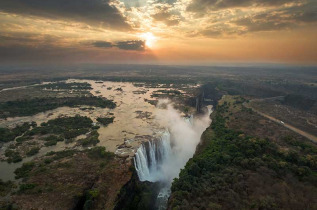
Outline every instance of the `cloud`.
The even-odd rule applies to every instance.
[[[167,4],[172,5],[178,1],[176,0],[156,0],[153,2],[158,3]]]
[[[317,22],[317,2],[315,1],[311,1],[311,2],[301,6],[302,7],[295,8],[291,8],[289,12],[290,13],[292,14],[294,20],[297,21],[308,23],[310,23]]]
[[[283,19],[278,18],[281,16],[277,15],[274,15],[267,13],[266,14],[262,14],[248,17],[239,19],[234,22],[239,26],[244,26],[248,32],[263,31],[268,31],[279,30],[288,28],[292,27],[295,23],[290,22],[289,18]]]
[[[141,40],[133,40],[129,41],[124,41],[118,42],[114,45],[120,49],[127,50],[132,50],[141,51],[145,50],[145,41]]]
[[[200,13],[201,15],[205,15],[203,13],[209,10],[213,10],[213,11],[230,8],[248,7],[255,6],[257,7],[262,6],[277,6],[282,5],[288,3],[292,3],[300,1],[298,0],[192,0],[192,2],[188,5],[187,10],[191,12]]]
[[[95,41],[97,42],[93,42],[92,44],[94,47],[105,48],[109,48],[113,47],[113,44],[111,42],[103,41]]]
[[[254,32],[267,31],[289,30],[304,25],[317,23],[317,2],[309,1],[304,4],[297,4],[285,6],[280,6],[272,8],[263,8],[260,10],[254,10],[250,9],[250,12],[242,11],[238,9],[215,11],[209,16],[207,16],[204,28],[200,28],[190,34],[191,36],[195,36],[199,35],[212,38],[226,38]]]
[[[57,36],[45,34],[40,34],[29,32],[30,33],[24,32],[8,32],[0,34],[0,46],[28,46],[37,47],[41,45],[45,46],[52,45],[58,45],[63,39]]]
[[[219,37],[223,35],[223,31],[218,29],[213,29],[209,28],[211,29],[206,29],[202,30],[199,34],[204,36],[206,37],[210,37],[215,38]],[[195,33],[194,35],[196,35]]]
[[[158,6],[154,9],[156,9],[156,13],[152,14],[151,17],[156,21],[160,21],[164,23],[168,26],[171,26],[179,24],[180,20],[180,19],[177,15],[173,15],[171,11],[169,11],[169,7],[167,6]]]
[[[105,41],[94,41],[90,44],[93,46],[99,48],[109,48],[116,47],[122,50],[128,50],[141,51],[145,50],[145,41],[141,40],[130,40],[128,41],[119,41],[115,43],[113,43]]]
[[[26,63],[45,64],[51,64],[55,65],[61,63],[70,64],[87,63],[91,63],[95,62],[100,63],[123,63],[121,62],[136,63],[142,61],[152,61],[156,59],[154,55],[149,51],[145,53],[137,51],[119,50],[107,50],[101,51],[93,48],[73,47],[63,47],[47,45],[47,46],[42,45],[35,47],[29,46],[13,45],[15,46],[0,46],[0,64],[22,64]]]
[[[294,18],[299,21],[306,22],[316,22],[317,20],[317,9],[316,11],[312,11],[304,12],[295,16]]]
[[[247,17],[239,19],[233,22],[239,26],[245,26],[248,32],[259,31],[269,31],[287,29],[295,27],[303,23],[312,23],[317,21],[317,12],[314,8],[314,5],[307,4],[307,5],[298,6],[287,8],[280,9],[275,11],[267,11],[263,13],[254,15]]]
[[[129,30],[131,29],[130,25],[126,22],[126,19],[116,7],[112,4],[111,0],[0,0],[0,11],[5,12],[25,15],[38,16],[48,18],[54,18],[65,19],[74,21],[88,23],[86,24],[92,25],[119,30]]]

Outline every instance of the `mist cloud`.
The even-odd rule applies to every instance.
[[[180,112],[173,108],[173,104],[168,100],[160,100],[157,107],[167,107],[164,109],[159,109],[156,114],[156,118],[158,122],[162,127],[167,127],[171,135],[172,153],[172,157],[167,158],[167,161],[161,164],[161,179],[171,182],[176,176],[177,178],[180,171],[185,165],[188,160],[192,157],[195,152],[196,148],[200,141],[201,135],[210,124],[211,120],[208,113],[200,117],[194,117],[190,123],[190,119],[186,119],[182,116]]]

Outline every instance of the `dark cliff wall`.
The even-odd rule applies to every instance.
[[[150,210],[155,209],[156,200],[158,193],[158,183],[144,182],[139,181],[139,179],[137,174],[134,170],[131,180],[122,187],[118,196],[116,204],[114,210]]]

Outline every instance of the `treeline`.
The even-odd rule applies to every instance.
[[[25,132],[30,129],[30,128],[33,123],[31,124],[26,122],[21,125],[17,125],[16,127],[11,129],[9,128],[1,128],[0,126],[0,142],[6,142],[13,141],[16,137],[20,136]]]
[[[37,86],[37,87],[49,89],[58,90],[63,90],[67,89],[72,90],[91,90],[92,88],[90,84],[85,82],[84,83],[76,82],[69,83],[63,82],[55,82],[57,83],[53,83],[45,84]]]
[[[60,98],[49,97],[45,98],[38,98],[21,100],[4,102],[5,103],[0,103],[0,118],[14,117],[19,116],[28,116],[36,114],[42,112],[58,108],[64,106],[73,107],[81,105],[94,106],[104,108],[115,108],[116,104],[111,100],[99,97],[66,97]]]
[[[316,100],[313,100],[309,98],[301,96],[302,95],[295,95],[289,94],[285,96],[282,102],[285,105],[287,105],[295,108],[304,110],[308,111],[309,110],[316,104]]]
[[[210,85],[215,86],[218,91],[224,91],[231,95],[241,95],[250,96],[258,98],[264,98],[280,96],[285,96],[289,94],[292,95],[300,95],[304,97],[313,99],[317,101],[317,94],[316,96],[317,86],[306,85],[298,82],[290,81],[286,82],[282,81],[276,81],[276,80],[269,82],[260,78],[251,78],[246,77],[232,78],[226,78],[224,77],[211,79],[207,77],[205,83]]]
[[[247,136],[241,132],[235,131],[226,127],[226,120],[222,114],[228,111],[228,103],[217,107],[211,127],[207,129],[203,135],[202,140],[203,144],[181,172],[178,178],[175,179],[172,185],[172,193],[169,203],[169,209],[271,209],[288,208],[301,209],[312,209],[316,208],[317,188],[317,149],[307,145],[299,144],[304,149],[300,155],[296,150],[290,149],[284,150],[280,150],[276,144],[265,138],[261,139]],[[300,195],[305,194],[305,196],[297,200],[292,199],[288,194],[285,194],[285,188],[289,190],[292,195]],[[267,186],[268,182],[280,187],[275,187],[273,193]],[[298,142],[287,139],[286,143],[297,144]]]

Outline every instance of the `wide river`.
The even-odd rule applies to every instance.
[[[115,117],[114,122],[106,127],[102,126],[98,129],[100,142],[98,146],[105,146],[107,150],[128,158],[132,158],[142,142],[147,141],[152,138],[161,135],[166,126],[162,121],[158,121],[156,117],[158,108],[147,101],[157,99],[150,96],[157,90],[176,90],[173,88],[167,88],[163,86],[154,88],[143,85],[137,85],[127,82],[117,82],[85,80],[76,80],[70,79],[65,82],[86,82],[90,84],[92,88],[90,91],[93,96],[101,96],[114,101],[117,105],[116,109],[100,108],[88,109],[84,110],[79,107],[75,108],[65,107],[61,107],[31,116],[9,118],[0,120],[0,127],[11,126],[21,123],[35,121],[38,125],[51,119],[63,116],[73,116],[77,114],[90,117],[95,122],[97,117]],[[37,155],[32,157],[24,158],[22,162],[10,164],[4,161],[0,161],[0,179],[5,180],[14,180],[14,170],[22,165],[23,163],[42,156],[51,151],[58,151],[75,147],[76,143],[66,144],[63,142],[58,142],[57,146],[46,147],[42,147]],[[3,156],[5,150],[12,142],[3,145],[0,151],[0,156]],[[29,88],[26,86],[20,88]],[[180,90],[185,95],[186,93]],[[187,88],[194,88],[194,86]]]

